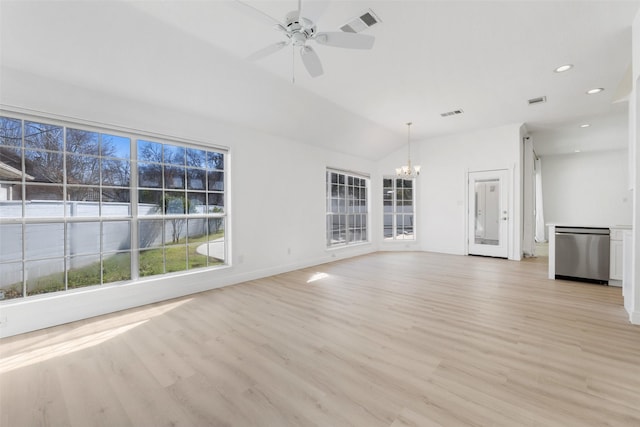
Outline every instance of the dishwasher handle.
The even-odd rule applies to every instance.
[[[556,228],[555,235],[573,235],[577,234],[596,235],[610,235],[610,230],[607,228],[571,228],[565,227],[567,228]]]

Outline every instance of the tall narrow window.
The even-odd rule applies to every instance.
[[[332,170],[328,170],[326,175],[327,195],[327,246],[332,247],[368,241],[368,177]]]
[[[391,178],[383,178],[384,232],[384,240],[415,240],[414,227],[414,187],[415,179]]]

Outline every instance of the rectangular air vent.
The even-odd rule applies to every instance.
[[[362,13],[358,17],[351,20],[340,28],[343,32],[358,33],[380,22],[380,20],[371,9],[369,9]]]
[[[448,111],[450,112],[441,113],[442,118],[443,117],[447,117],[457,115],[463,114],[461,113],[465,112],[461,109],[456,109],[458,110]]]
[[[533,98],[528,100],[528,104],[531,105],[540,103],[544,103],[547,101],[546,96],[541,96],[543,97]]]

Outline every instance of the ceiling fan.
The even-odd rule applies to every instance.
[[[304,8],[302,1],[298,0],[298,8],[286,14],[285,19],[281,22],[260,10],[239,0],[235,0],[236,6],[247,14],[271,24],[272,28],[282,33],[284,40],[268,46],[250,55],[247,59],[254,61],[264,58],[290,45],[295,49],[299,47],[301,58],[304,65],[311,77],[317,77],[323,74],[323,68],[319,57],[313,47],[309,46],[308,42],[313,41],[320,44],[335,47],[355,49],[372,49],[375,40],[374,36],[347,32],[318,32],[315,21],[317,17],[311,14],[315,12],[305,4]],[[327,3],[321,1],[321,6]]]

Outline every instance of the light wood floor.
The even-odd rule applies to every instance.
[[[640,426],[640,327],[628,324],[619,288],[546,279],[546,263],[534,260],[524,262],[423,253],[377,253],[212,291],[206,293],[2,340],[0,367],[0,421],[2,426],[363,426]]]

